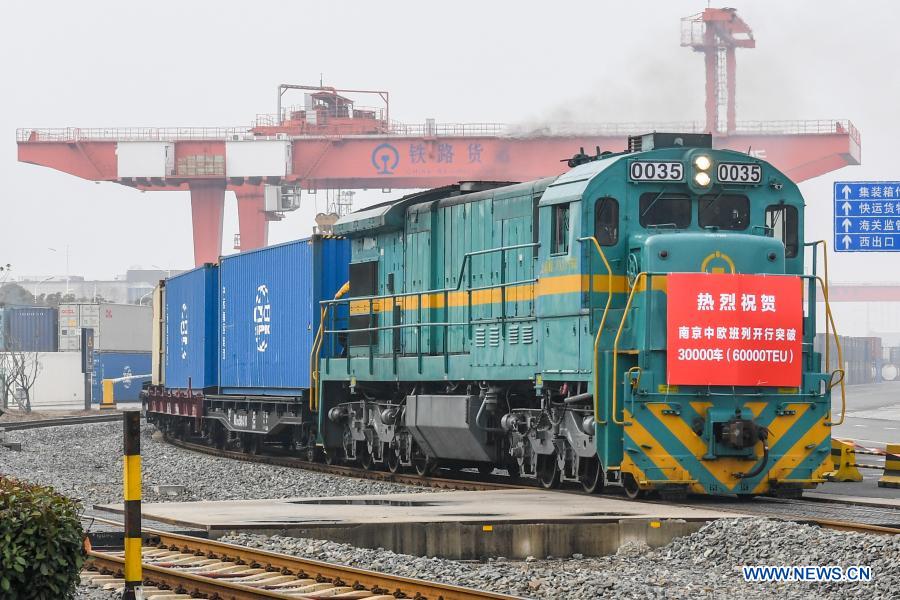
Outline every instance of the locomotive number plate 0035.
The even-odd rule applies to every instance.
[[[629,172],[631,181],[682,181],[684,173],[683,164],[677,161],[634,161],[630,163]]]
[[[722,183],[748,183],[753,184],[760,183],[761,179],[761,169],[760,165],[747,163],[719,163],[716,170],[717,174],[717,180]]]

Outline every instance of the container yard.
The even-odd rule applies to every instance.
[[[898,128],[889,64],[900,48],[894,25],[900,6],[881,0],[862,8],[831,2],[757,0],[731,7],[664,2],[590,3],[566,12],[544,2],[360,4],[345,6],[260,0],[253,10],[279,27],[248,27],[246,10],[160,1],[135,5],[140,22],[105,0],[92,11],[77,3],[15,4],[0,42],[12,60],[4,62],[6,155],[0,281],[0,599],[73,598],[80,600],[334,598],[369,600],[898,598],[900,590],[900,286],[892,256],[900,249],[900,174],[894,159]]]

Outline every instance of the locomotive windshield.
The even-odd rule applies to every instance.
[[[749,225],[750,202],[746,196],[737,194],[723,194],[712,194],[701,196],[699,200],[699,206],[698,219],[700,227],[714,227],[724,230],[745,230]]]
[[[681,229],[689,226],[691,222],[691,200],[689,195],[685,194],[658,192],[649,192],[641,195],[639,201],[640,216],[639,221],[643,227],[662,226],[669,226]]]

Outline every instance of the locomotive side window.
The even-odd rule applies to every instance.
[[[689,195],[685,194],[658,192],[649,192],[641,195],[639,201],[639,221],[642,226],[673,226],[680,229],[689,227],[691,220],[691,200]]]
[[[559,204],[554,206],[553,205],[552,220],[551,254],[564,254],[568,253],[569,223],[569,204]]]
[[[798,232],[798,212],[796,207],[783,204],[768,206],[765,213],[765,225],[770,231],[773,237],[780,240],[784,245],[786,258],[797,257],[799,245]]]
[[[355,263],[350,263],[350,281],[352,288],[351,296],[373,296],[378,294],[378,261]],[[349,318],[349,329],[369,329],[377,326],[377,314],[370,315],[366,305],[361,313],[354,313],[353,309]],[[364,346],[378,343],[378,330],[374,331],[358,331],[349,333],[349,346]]]
[[[618,240],[619,205],[616,199],[609,197],[599,198],[595,203],[594,216],[594,235],[601,246],[611,246],[616,244]]]
[[[699,202],[698,220],[700,227],[716,227],[723,230],[745,230],[749,225],[750,202],[746,196],[738,194],[726,194],[712,194],[701,196]]]

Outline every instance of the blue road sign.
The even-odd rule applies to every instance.
[[[900,181],[842,182],[837,180],[834,184],[834,249],[840,252],[891,252],[900,251]]]

